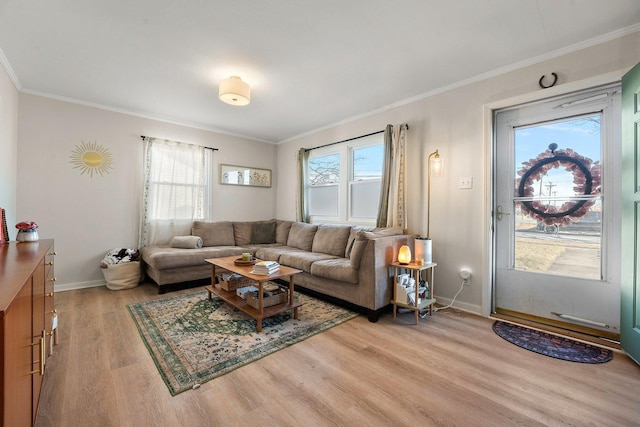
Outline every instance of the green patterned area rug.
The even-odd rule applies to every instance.
[[[171,394],[175,395],[192,388],[325,330],[358,316],[356,313],[297,292],[295,297],[305,304],[299,308],[299,320],[294,319],[291,311],[263,320],[263,331],[257,334],[255,320],[215,297],[210,302],[205,291],[187,294],[128,305],[129,310],[137,326],[141,336]]]

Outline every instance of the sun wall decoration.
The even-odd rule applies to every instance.
[[[81,175],[88,173],[91,178],[95,172],[101,176],[108,173],[112,168],[113,159],[111,154],[107,148],[96,142],[91,142],[85,143],[83,140],[80,145],[76,145],[70,156],[70,163],[74,164],[73,168],[81,170]]]

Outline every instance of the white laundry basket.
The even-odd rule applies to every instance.
[[[133,259],[139,259],[139,252],[135,249],[124,249],[116,248],[108,253],[103,260],[101,264],[101,269],[104,275],[106,281],[106,285],[109,289],[114,290],[130,289],[136,286],[140,283],[141,273],[141,262]]]

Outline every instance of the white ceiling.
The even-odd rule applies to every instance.
[[[478,78],[519,66],[618,35],[640,30],[640,1],[634,0],[277,0],[0,0],[0,59],[18,88],[22,91],[266,141],[278,142]],[[251,105],[235,108],[217,99],[218,81],[231,75],[239,75],[252,86]]]

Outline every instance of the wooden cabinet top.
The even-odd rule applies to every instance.
[[[35,242],[13,242],[0,244],[0,317],[3,317],[5,312],[18,293],[25,282],[33,273],[39,264],[50,250],[52,251],[54,241],[50,239],[46,239]]]

